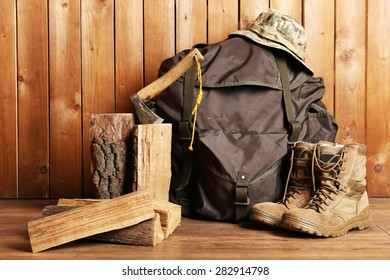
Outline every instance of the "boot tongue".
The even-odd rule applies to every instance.
[[[322,154],[321,156],[321,160],[324,162],[335,163],[337,162],[340,156],[341,155],[327,154]]]
[[[284,202],[286,207],[288,208],[292,205],[295,205],[297,199],[295,196],[297,193],[298,197],[302,195],[302,191],[306,191],[310,185],[311,175],[311,166],[314,148],[314,144],[312,144],[297,142],[294,148],[293,155],[293,163],[289,180],[289,184],[284,197]],[[298,198],[299,200],[302,198]]]
[[[294,158],[299,160],[300,159],[309,160],[310,158],[311,160],[313,147],[309,145],[312,145],[313,144],[301,143],[297,143],[295,149],[295,151]]]
[[[342,147],[338,145],[334,145],[330,146],[324,145],[326,146],[320,146],[318,155],[320,160],[319,165],[320,170],[321,168],[321,179],[322,177],[321,184],[324,185],[329,186],[333,186],[333,182],[335,174],[336,173],[338,172],[337,167],[337,163],[340,159]]]
[[[320,157],[321,161],[329,163],[336,163],[340,158],[341,150],[342,149],[336,146],[323,146],[325,147],[320,147]]]
[[[294,160],[295,164],[294,173],[295,171],[295,176],[300,177],[302,177],[307,176],[307,170],[306,170],[308,166],[306,166],[309,161],[311,157],[307,150],[303,149],[297,149],[295,153]]]
[[[323,203],[327,204],[326,202],[329,198],[331,194],[337,187],[334,183],[336,174],[338,171],[337,164],[341,156],[342,146],[338,145],[320,145],[317,153],[317,157],[319,160],[316,167],[320,180],[317,191],[315,194],[309,207],[310,208],[319,212],[322,207]]]
[[[295,159],[299,160],[304,159],[310,159],[310,155],[307,150],[303,149],[298,149],[296,150]]]

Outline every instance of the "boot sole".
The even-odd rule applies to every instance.
[[[292,230],[300,232],[314,235],[322,237],[336,237],[344,235],[349,231],[353,229],[357,229],[362,230],[370,226],[372,223],[371,213],[369,207],[367,207],[357,216],[349,220],[345,223],[341,225],[337,226],[325,226],[314,223],[308,220],[290,215],[287,213],[284,215],[281,223],[281,227]]]
[[[267,225],[275,227],[280,227],[281,219],[281,217],[275,217],[275,216],[263,211],[255,211],[251,210],[249,214],[249,219],[253,221],[261,223]]]

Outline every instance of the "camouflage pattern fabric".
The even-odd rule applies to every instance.
[[[245,30],[241,30],[231,33],[229,37],[238,35],[246,37],[257,43],[270,47],[279,49],[289,53],[308,69],[313,74],[312,70],[304,63],[307,38],[305,29],[295,19],[288,15],[282,14],[281,12],[274,9],[266,9],[257,17],[255,21],[248,24]]]

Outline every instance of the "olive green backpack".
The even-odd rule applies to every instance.
[[[198,108],[194,135],[192,135],[194,122],[193,109],[200,87],[196,65],[154,100],[156,113],[173,126],[172,153],[172,176],[170,192],[170,200],[183,206],[183,215],[218,220],[238,220],[246,218],[250,207],[256,203],[268,201],[275,202],[280,199],[284,188],[289,149],[296,141],[305,141],[315,143],[321,140],[334,141],[337,131],[337,124],[321,101],[324,94],[323,78],[314,77],[299,63],[287,53],[252,43],[244,38],[236,36],[215,44],[197,46],[204,57],[201,67],[203,96]],[[161,63],[160,75],[164,74],[184,57],[190,50],[185,50]],[[189,146],[193,146],[193,151],[188,150]]]

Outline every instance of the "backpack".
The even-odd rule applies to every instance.
[[[193,118],[192,111],[200,87],[196,65],[153,100],[155,111],[165,122],[172,123],[172,174],[170,190],[170,201],[182,205],[182,215],[217,220],[238,220],[246,218],[250,207],[259,202],[276,202],[281,198],[287,174],[286,169],[289,164],[289,149],[297,140],[315,143],[321,140],[334,141],[337,131],[337,125],[334,118],[326,109],[321,100],[324,94],[324,83],[322,78],[313,76],[289,54],[279,50],[256,44],[243,37],[235,36],[224,41],[208,45],[197,45],[205,60],[201,63],[203,97],[197,111],[196,132],[192,135]],[[185,50],[163,61],[158,74],[163,75],[190,51]],[[193,152],[188,149],[193,139]]]

